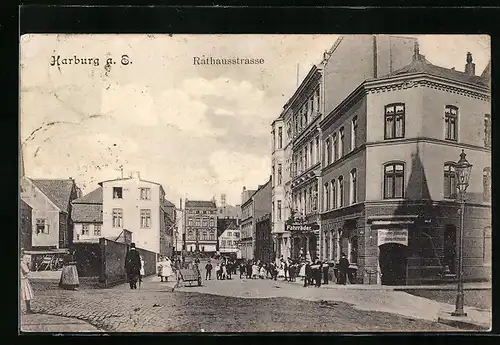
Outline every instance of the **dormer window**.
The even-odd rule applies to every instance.
[[[113,199],[122,199],[123,197],[122,198],[123,188],[121,187],[113,187]]]

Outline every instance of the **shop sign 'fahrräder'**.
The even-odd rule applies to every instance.
[[[382,230],[378,230],[378,246],[389,243],[394,243],[403,245],[408,246],[408,230],[406,229],[400,229],[384,230],[380,229]]]
[[[320,229],[318,224],[288,224],[286,225],[287,231],[312,231]]]

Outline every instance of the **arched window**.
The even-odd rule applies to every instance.
[[[194,234],[192,230],[188,230],[188,238],[190,239],[194,239]]]
[[[404,165],[400,163],[390,163],[385,165],[384,166],[384,199],[399,198],[404,198]]]
[[[325,142],[325,164],[327,165],[331,163],[331,149],[330,138],[327,138]]]
[[[337,156],[338,150],[338,144],[337,135],[335,132],[332,137],[332,161],[336,161],[338,158],[338,154]]]
[[[455,164],[453,163],[446,163],[444,166],[444,198],[449,199],[455,199],[456,197],[456,193],[457,189],[456,185],[456,181]]]
[[[330,198],[329,183],[326,183],[324,186],[325,197],[324,200],[324,211],[328,211],[330,208]]]
[[[405,132],[405,103],[393,103],[385,106],[384,120],[385,124],[384,137],[385,139],[389,139],[404,138]]]
[[[446,105],[445,108],[445,112],[444,116],[445,122],[445,139],[447,140],[451,140],[456,141],[457,139],[457,133],[458,113],[458,109],[456,106],[450,105]]]
[[[338,200],[337,204],[339,208],[343,207],[344,205],[344,185],[343,176],[340,176],[338,179],[338,186],[337,190],[338,196]]]
[[[491,167],[487,167],[483,169],[483,200],[486,202],[491,202]]]
[[[357,173],[356,169],[352,169],[350,173],[350,204],[353,204],[357,202]]]
[[[332,203],[332,209],[336,209],[337,207],[337,190],[335,184],[335,180],[331,181],[331,187],[332,193],[331,197]]]

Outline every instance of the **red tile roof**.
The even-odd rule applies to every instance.
[[[45,195],[59,208],[64,212],[68,212],[71,200],[71,196],[73,192],[76,187],[75,183],[73,179],[62,180],[42,179],[31,179],[34,185]]]

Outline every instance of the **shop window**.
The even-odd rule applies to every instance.
[[[400,198],[404,198],[404,165],[399,163],[392,163],[384,165],[384,199]]]
[[[389,139],[404,138],[405,133],[405,104],[401,103],[396,103],[385,106],[385,114],[384,118],[385,124],[385,129],[384,138]]]

